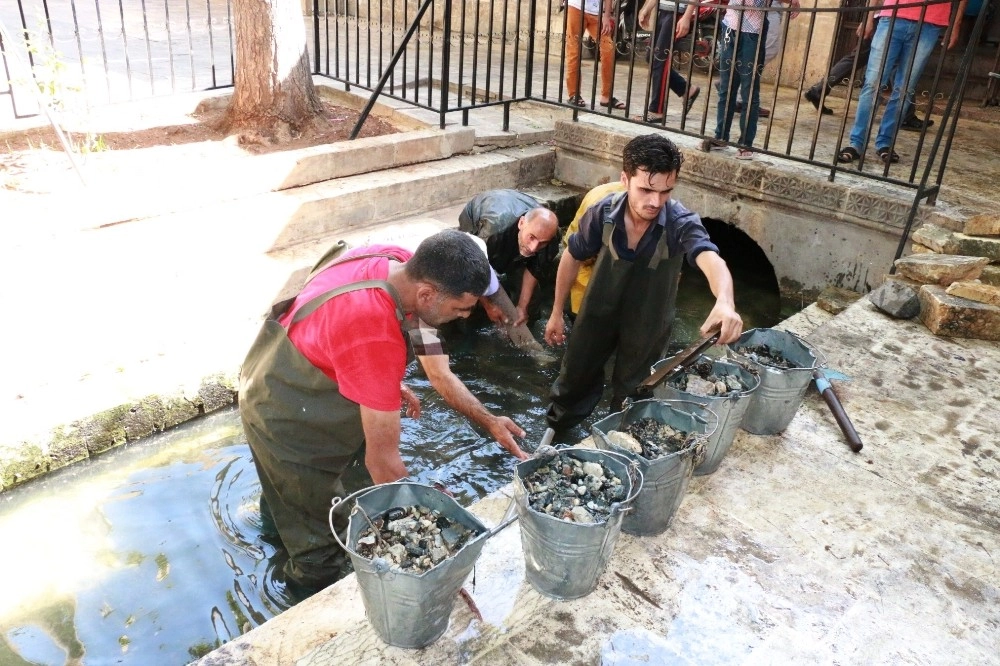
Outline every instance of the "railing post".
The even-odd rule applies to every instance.
[[[405,52],[408,43],[418,29],[420,21],[426,11],[430,7],[434,0],[424,0],[392,57],[359,117],[357,122],[349,138],[351,140],[356,139],[364,123],[392,73],[393,69]]]
[[[535,41],[536,19],[537,0],[529,0],[530,11],[529,12],[528,35],[527,50],[525,64],[525,97],[530,99],[532,96],[532,83],[534,67],[534,51]]]
[[[320,73],[321,62],[320,53],[320,38],[319,33],[320,29],[319,16],[319,0],[313,0],[313,27],[314,49],[314,74]]]
[[[441,62],[440,91],[441,95],[439,117],[439,127],[443,130],[446,124],[446,115],[448,111],[450,86],[450,48],[452,28],[452,0],[445,0],[443,23],[444,40],[443,44]]]

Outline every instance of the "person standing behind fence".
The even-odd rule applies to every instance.
[[[856,49],[852,49],[832,66],[825,78],[817,82],[803,93],[803,95],[818,111],[824,94],[823,89],[825,85],[825,95],[829,96],[835,86],[850,82],[852,73],[855,69],[855,61],[857,61],[856,76],[862,82],[870,55],[874,26],[866,21],[859,24],[856,33],[860,41]],[[908,104],[900,129],[911,131],[921,131],[924,127],[924,121],[917,117],[914,104]],[[824,103],[821,110],[823,115],[831,115],[835,112]],[[934,120],[926,118],[926,127],[934,126]],[[879,23],[876,17],[875,24]]]
[[[611,96],[614,76],[615,58],[615,50],[613,36],[615,25],[613,12],[615,3],[611,0],[568,0],[565,41],[566,84],[568,96],[567,100],[572,106],[584,107],[589,106],[580,93],[581,82],[580,59],[582,35],[585,30],[592,35],[599,35],[599,65],[601,90],[599,101],[600,105],[609,109],[625,109],[625,104]]]
[[[692,85],[670,66],[673,42],[687,36],[690,30],[692,17],[697,9],[696,5],[677,4],[671,0],[646,0],[639,12],[639,26],[648,31],[652,28],[652,15],[656,13],[655,39],[652,55],[650,75],[651,85],[647,121],[655,123],[664,122],[666,93],[667,88],[684,99],[683,116],[687,114],[700,93],[700,88]],[[684,12],[677,17],[675,26],[675,12]]]
[[[892,148],[898,127],[897,120],[901,115],[899,104],[912,105],[915,88],[932,50],[951,21],[956,0],[944,0],[923,6],[897,8],[898,0],[884,0],[873,39],[865,76],[865,82],[860,95],[848,144],[837,153],[837,162],[850,163],[860,159],[862,148],[868,138],[878,101],[876,92],[880,86],[892,82],[890,98],[886,104],[875,140],[876,153],[885,165],[898,162],[900,157]],[[955,47],[967,0],[957,0],[957,11],[954,15],[954,24],[947,48]],[[875,13],[869,12],[866,31],[875,23]]]
[[[721,26],[717,118],[714,138],[704,140],[701,146],[703,151],[724,147],[730,138],[730,129],[735,112],[737,90],[745,102],[740,113],[740,137],[738,143],[737,159],[753,159],[752,148],[756,133],[760,107],[760,79],[765,63],[765,48],[768,28],[766,14],[773,0],[730,0]],[[796,10],[801,6],[799,0],[778,0]],[[793,11],[790,18],[795,18],[799,11]]]

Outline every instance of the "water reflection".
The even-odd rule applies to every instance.
[[[0,564],[5,582],[0,600],[0,664],[185,664],[278,614],[297,600],[281,579],[284,552],[263,534],[258,508],[259,482],[234,409],[224,411],[0,495],[0,534],[5,535]],[[401,448],[412,477],[426,483],[441,481],[466,505],[510,481],[516,461],[446,405],[413,364],[406,380],[424,403],[421,421],[405,420]],[[526,430],[525,447],[532,450],[544,433],[547,393],[558,372],[558,362],[542,364],[511,348],[491,327],[455,336],[450,347],[455,372],[491,410],[509,415]],[[679,347],[696,337],[698,327],[713,303],[706,287],[682,287],[675,338]],[[738,289],[738,307],[748,327],[774,324],[773,295]],[[567,439],[579,439],[588,433],[581,425]],[[539,339],[544,327],[544,316],[532,328]],[[603,416],[605,401],[594,416]]]

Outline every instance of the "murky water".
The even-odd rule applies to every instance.
[[[257,504],[259,485],[235,410],[226,410],[0,495],[0,570],[3,580],[0,602],[0,665],[37,664],[184,664],[281,612],[291,603],[272,575],[284,562],[279,548],[261,537]],[[402,447],[412,477],[424,482],[441,481],[466,505],[511,481],[515,460],[449,408],[412,367],[407,381],[422,400],[424,413],[419,422],[404,420]],[[558,371],[557,364],[542,366],[511,348],[489,327],[455,339],[451,348],[454,371],[491,410],[511,416],[527,431],[526,444],[531,449],[545,431],[546,394]],[[697,328],[713,303],[707,288],[688,276],[678,304],[680,319],[674,335],[679,347],[697,337]],[[773,325],[779,319],[775,295],[745,286],[738,288],[738,306],[747,327]],[[545,323],[535,324],[538,338]],[[582,426],[572,435],[586,436]],[[594,416],[604,415],[605,402]]]

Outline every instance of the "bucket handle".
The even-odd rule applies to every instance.
[[[342,498],[340,497],[334,497],[331,502],[331,507],[328,513],[328,524],[335,539],[344,551],[352,554],[360,556],[357,552],[350,548],[340,540],[338,533],[334,526],[333,519],[334,513],[340,505],[353,498],[362,496],[374,490],[377,486],[372,486],[367,488],[363,488]],[[407,481],[409,477],[406,477],[396,482],[403,481]]]
[[[641,490],[642,482],[636,483],[637,480],[641,480],[642,476],[637,462],[620,453],[609,450],[602,450],[601,453],[609,455],[616,459],[623,464],[629,473],[631,484],[631,492],[619,505],[628,505],[621,508],[622,513],[632,510],[631,503],[638,495]]]

